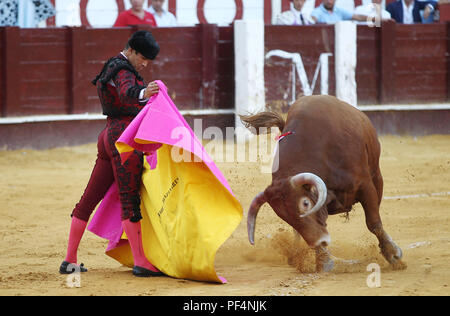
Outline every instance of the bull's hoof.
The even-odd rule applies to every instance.
[[[334,262],[329,252],[325,247],[320,246],[316,248],[316,271],[319,272],[328,272],[334,269]]]
[[[400,248],[393,242],[388,242],[390,243],[385,243],[381,245],[380,246],[381,253],[394,269],[402,269],[406,268],[406,266],[401,260],[403,255],[402,252],[401,248]]]
[[[319,272],[329,272],[333,270],[334,266],[334,261],[330,258],[327,259],[327,260],[320,262],[316,262],[316,271]]]

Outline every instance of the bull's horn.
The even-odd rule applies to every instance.
[[[264,192],[259,192],[253,200],[250,206],[247,217],[247,225],[248,237],[251,244],[254,245],[254,237],[255,227],[256,217],[262,205],[267,202],[267,200],[264,194]]]
[[[298,187],[302,185],[307,184],[313,185],[317,188],[318,192],[318,198],[317,202],[313,208],[309,211],[304,214],[300,215],[300,217],[305,217],[310,215],[318,211],[324,204],[326,200],[327,196],[327,189],[325,184],[321,178],[314,174],[310,173],[300,173],[290,178],[291,185],[294,187]]]

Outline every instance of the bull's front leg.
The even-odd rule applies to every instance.
[[[327,272],[331,271],[334,267],[334,262],[330,253],[326,246],[320,245],[316,247],[315,246],[316,260],[316,271],[319,272]]]
[[[407,267],[401,260],[402,256],[402,252],[401,248],[396,245],[396,244],[383,228],[381,223],[370,229],[372,233],[376,236],[379,242],[380,251],[384,257],[391,265],[395,269],[403,269]]]
[[[396,244],[383,228],[381,218],[379,212],[379,205],[381,199],[373,185],[369,184],[361,191],[361,203],[365,211],[366,223],[367,227],[378,239],[381,252],[385,259],[396,269],[403,269],[407,266],[401,261],[402,255],[402,250]]]

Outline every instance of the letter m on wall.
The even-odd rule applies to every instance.
[[[292,64],[291,81],[286,78],[286,82],[290,81],[291,87],[291,98],[290,103],[292,104],[296,99],[296,78],[298,77],[302,87],[303,95],[312,95],[316,84],[319,73],[321,73],[320,88],[320,94],[328,94],[328,75],[329,71],[328,66],[328,58],[333,55],[330,53],[321,53],[319,58],[311,84],[309,82],[300,53],[292,53],[280,50],[271,50],[265,55],[266,60],[274,56],[290,60]]]

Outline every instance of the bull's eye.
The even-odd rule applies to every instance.
[[[306,197],[303,197],[300,199],[299,206],[301,213],[304,213],[310,210],[311,208],[312,203],[310,199]]]

